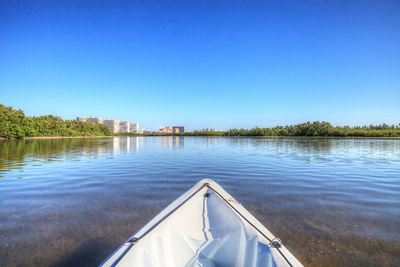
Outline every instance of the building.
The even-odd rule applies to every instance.
[[[217,132],[217,129],[213,128],[215,129],[207,128],[203,128],[203,130],[201,131],[206,132]]]
[[[185,132],[185,127],[183,126],[167,126],[162,128],[161,129],[160,127],[159,132],[164,133],[181,133]]]
[[[81,121],[95,123],[103,123],[104,119],[96,117],[86,116],[88,117],[77,117],[77,121]]]
[[[137,123],[130,123],[130,133],[138,133],[139,131],[139,124]]]
[[[117,132],[122,133],[130,133],[130,125],[131,123],[127,121],[121,121],[119,124],[119,131]]]
[[[109,130],[113,133],[118,133],[120,132],[120,128],[119,125],[120,121],[116,120],[109,120],[107,119],[103,121],[103,124],[105,124]]]
[[[195,132],[217,132],[218,130],[214,128],[213,129],[211,128],[204,128],[200,130],[195,130]]]
[[[175,133],[184,133],[185,131],[185,127],[183,126],[173,126],[172,128],[172,132]]]
[[[172,133],[173,132],[173,128],[170,126],[166,126],[168,127],[161,128],[160,127],[159,132],[164,133]]]
[[[77,121],[81,121],[95,123],[100,123],[106,125],[109,130],[113,133],[138,133],[139,124],[126,121],[114,120],[105,119],[96,117],[86,116],[88,117],[77,117]]]

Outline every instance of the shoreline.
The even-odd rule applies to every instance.
[[[42,139],[63,139],[82,138],[101,138],[116,137],[114,136],[38,136],[36,137],[24,137],[20,138],[10,137],[11,138],[4,137],[0,137],[0,140],[23,140]]]
[[[178,137],[231,137],[238,138],[242,137],[263,138],[273,138],[277,139],[280,138],[303,139],[400,139],[400,136],[345,136],[264,136],[242,135],[231,135],[233,136],[225,135],[227,136],[221,135],[184,135],[186,134],[180,135],[173,135],[175,134],[167,135],[153,135],[149,134],[151,135],[126,135],[112,136],[115,137],[171,137],[169,136]]]
[[[400,136],[388,137],[383,137],[373,136],[369,137],[363,136],[229,136],[232,137],[247,137],[266,138],[284,138],[303,139],[400,139]]]
[[[208,135],[139,135],[135,136],[127,135],[113,135],[111,136],[48,136],[26,137],[21,138],[9,137],[11,138],[4,137],[0,137],[0,141],[5,140],[25,140],[48,139],[62,139],[85,138],[101,138],[124,137],[227,137],[242,138],[246,137],[259,138],[267,138],[282,139],[286,138],[295,139],[392,139],[397,140],[395,139],[400,139],[400,136],[388,137],[381,137],[373,136],[369,137],[361,136],[249,136],[244,135],[240,136],[230,136]]]

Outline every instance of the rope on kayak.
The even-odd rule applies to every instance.
[[[279,238],[275,238],[268,244],[275,248],[281,248],[282,244],[282,242]]]

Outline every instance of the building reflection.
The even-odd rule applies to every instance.
[[[212,146],[217,144],[217,143],[221,141],[220,137],[210,136],[203,138],[202,141],[203,145],[208,146],[212,145]]]
[[[184,149],[185,143],[185,137],[183,136],[162,136],[164,137],[159,137],[160,143],[161,146],[164,147],[174,149]]]
[[[113,137],[112,140],[112,146],[113,154],[116,154],[128,152],[133,152],[135,153],[139,151],[139,137]]]
[[[119,137],[113,137],[112,142],[113,154],[118,154],[120,150],[120,148],[121,138]]]

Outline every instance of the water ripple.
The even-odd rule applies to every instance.
[[[272,231],[279,236],[301,261],[308,265],[393,265],[400,265],[398,254],[400,245],[400,140],[378,139],[342,139],[215,137],[119,137],[99,139],[12,140],[0,142],[0,266],[28,265],[51,266],[72,255],[77,255],[82,259],[81,264],[90,266],[98,264],[121,243],[164,207],[200,179],[211,178],[218,182]],[[90,252],[80,247],[94,239],[98,245],[92,246]]]

